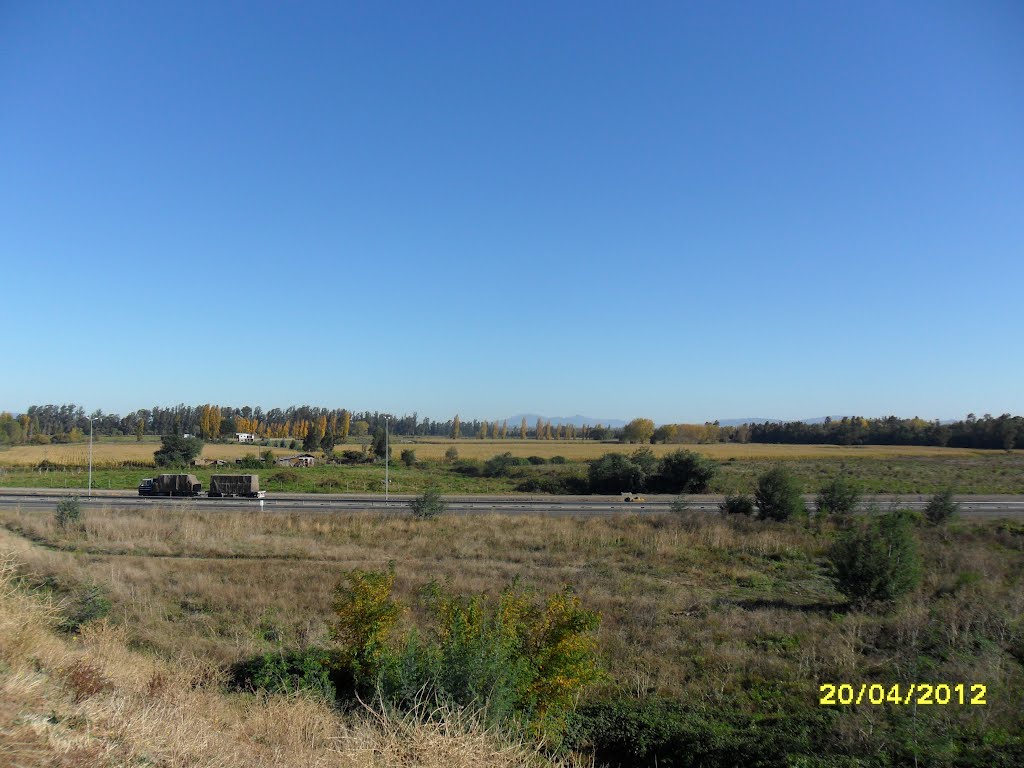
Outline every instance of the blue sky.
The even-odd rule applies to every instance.
[[[278,406],[301,403],[446,417],[499,418],[519,412],[682,421],[749,416],[792,418],[839,414],[941,417],[1024,411],[1024,314],[1024,4],[965,2],[596,3],[150,3],[0,3],[0,262],[6,290],[0,313],[5,334],[0,409],[61,401],[118,412],[185,401]]]

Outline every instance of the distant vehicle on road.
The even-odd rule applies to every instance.
[[[162,474],[155,478],[146,478],[139,483],[138,492],[140,496],[163,496],[196,497],[203,495],[201,485],[194,474]],[[265,492],[259,488],[259,475],[212,475],[210,491],[206,495],[211,498],[224,497],[265,498]]]
[[[645,498],[639,495],[630,493],[625,493],[621,495],[623,496],[622,501],[629,503],[645,502],[647,500]]]
[[[248,475],[212,475],[208,497],[229,497],[236,496],[250,498],[265,498],[265,492],[259,488],[259,475],[246,474]]]
[[[139,496],[189,496],[193,497],[201,495],[201,485],[195,475],[189,474],[162,474],[157,477],[143,479],[138,486]]]

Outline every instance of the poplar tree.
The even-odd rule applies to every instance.
[[[538,417],[536,425],[535,439],[539,440],[543,439],[544,435],[544,424],[542,419]]]
[[[143,419],[139,418],[137,422],[135,430],[135,434],[137,442],[141,442],[143,439],[145,428],[145,424]]]
[[[508,432],[508,423],[506,418],[503,422],[500,433],[500,438],[504,440],[507,436]]]
[[[460,437],[460,433],[461,429],[459,417],[457,413],[454,418],[451,432],[451,436],[453,439],[457,439]]]
[[[528,427],[527,426],[527,421],[525,417],[521,418],[520,433],[520,439],[526,439]]]
[[[350,431],[351,421],[351,415],[347,410],[343,409],[342,412],[340,436],[342,441],[346,441]]]

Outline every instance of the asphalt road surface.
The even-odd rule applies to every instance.
[[[464,514],[532,514],[587,517],[628,513],[661,513],[670,511],[674,496],[652,496],[641,502],[625,502],[616,497],[470,496],[447,496],[448,512]],[[406,512],[413,495],[393,496],[387,501],[380,495],[272,494],[262,502],[264,511],[278,513],[324,513],[340,511]],[[92,498],[78,493],[87,506],[142,509],[155,506],[169,506],[211,511],[248,509],[255,511],[260,509],[260,501],[251,499],[198,497],[194,498],[140,497],[133,491],[94,491]],[[1024,518],[1024,496],[985,495],[981,496],[957,496],[962,516],[973,518]],[[53,509],[60,498],[69,495],[66,491],[26,489],[0,489],[0,508]],[[868,496],[862,504],[862,509],[924,509],[929,497],[920,495],[903,496]],[[689,507],[696,511],[717,512],[722,496],[687,496]],[[813,509],[813,498],[807,497],[808,504]]]

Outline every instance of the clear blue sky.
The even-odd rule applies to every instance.
[[[751,416],[794,418],[839,414],[945,417],[1024,410],[1024,4],[1017,2],[814,2],[419,3],[0,3],[0,328],[4,329],[0,409],[67,401],[115,412],[184,401],[281,406],[298,403],[490,420],[519,412],[682,421]]]

